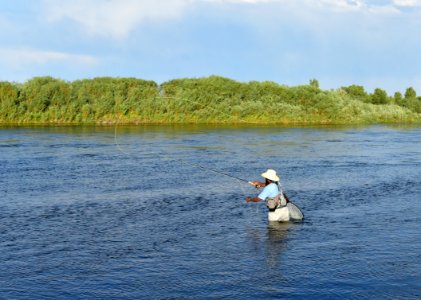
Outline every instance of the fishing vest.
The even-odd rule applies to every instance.
[[[268,207],[269,211],[273,211],[279,208],[286,206],[287,202],[283,194],[282,188],[281,187],[279,183],[278,184],[278,188],[279,192],[278,195],[272,198],[267,198],[266,201],[266,206]]]

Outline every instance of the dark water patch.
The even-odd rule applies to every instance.
[[[24,146],[24,144],[16,143],[10,143],[6,144],[0,143],[0,148],[18,148]]]
[[[46,147],[54,149],[61,149],[63,150],[68,148],[77,149],[92,149],[101,148],[114,147],[115,145],[107,143],[108,144],[95,142],[96,143],[61,143],[63,144],[57,143],[50,144]]]
[[[82,159],[87,158],[94,158],[98,156],[98,154],[96,153],[81,153],[83,154],[79,154],[73,155],[73,158],[78,159],[78,158]]]

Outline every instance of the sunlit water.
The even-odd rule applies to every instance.
[[[301,299],[321,298],[326,299],[414,299],[421,298],[421,128],[373,126],[344,128],[225,128],[191,127],[45,128],[0,128],[0,299],[71,299],[104,298],[141,299],[181,298],[186,299],[209,298],[258,299],[272,298]],[[257,195],[257,191],[241,181],[204,169],[214,169],[248,180],[260,180],[260,174],[269,167],[278,170],[287,195],[304,210],[306,219],[303,223],[268,225],[264,203],[245,204],[244,197]]]

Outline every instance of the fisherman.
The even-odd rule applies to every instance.
[[[247,197],[246,199],[247,203],[252,202],[258,202],[264,199],[269,210],[268,215],[268,220],[271,221],[285,222],[290,220],[290,216],[288,207],[286,206],[289,201],[283,193],[281,187],[279,183],[279,178],[276,173],[276,171],[272,169],[268,169],[268,170],[260,175],[265,178],[265,182],[252,181],[248,183],[257,188],[264,187],[263,191],[255,198]]]

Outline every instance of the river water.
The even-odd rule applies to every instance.
[[[421,128],[377,126],[356,127],[290,128],[277,127],[235,128],[213,127],[70,127],[0,128],[0,299],[191,299],[214,298],[259,299],[277,298],[286,299],[415,299],[421,296]],[[255,196],[259,191],[238,180],[210,171],[217,170],[246,180],[261,180],[260,176],[268,167],[279,171],[285,192],[305,213],[305,222],[289,224],[268,224],[264,203],[245,203],[245,196]]]

